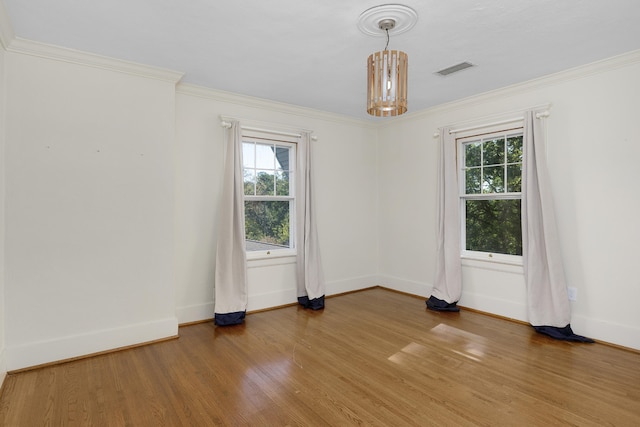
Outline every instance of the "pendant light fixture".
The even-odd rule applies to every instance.
[[[408,57],[406,53],[398,50],[388,50],[390,36],[390,32],[403,32],[411,28],[417,20],[417,15],[413,9],[400,5],[383,5],[368,10],[361,14],[358,26],[367,35],[384,35],[386,39],[386,44],[383,51],[375,52],[368,57],[367,64],[367,111],[371,116],[384,117],[401,115],[407,111],[408,71]],[[377,30],[372,28],[373,25],[377,26]]]
[[[395,21],[391,19],[386,19],[379,22],[379,28],[386,32],[387,44],[384,50],[372,54],[368,57],[367,64],[368,89],[367,96],[367,111],[370,115],[379,116],[395,116],[407,112],[407,88],[408,66],[408,57],[406,53],[398,50],[388,50],[389,36],[389,31],[395,27]]]

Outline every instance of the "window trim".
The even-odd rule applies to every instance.
[[[497,127],[490,130],[468,132],[455,138],[456,148],[456,155],[458,184],[460,227],[460,255],[462,260],[476,261],[518,266],[523,266],[523,259],[522,255],[516,255],[468,250],[466,248],[466,200],[522,200],[522,192],[466,194],[466,181],[464,155],[464,144],[476,141],[486,140],[495,137],[509,137],[523,134],[523,125],[506,125],[501,128]]]
[[[290,150],[290,163],[289,168],[290,176],[288,196],[271,196],[257,195],[249,196],[243,194],[243,204],[247,201],[289,201],[289,232],[290,248],[250,251],[245,248],[246,260],[252,260],[271,259],[291,257],[297,256],[296,241],[296,211],[297,207],[296,198],[297,172],[297,145],[298,139],[291,136],[278,134],[274,132],[250,130],[242,129],[242,143],[249,142],[256,144],[272,144],[276,146],[288,147]],[[242,167],[244,172],[244,160]],[[246,230],[245,232],[245,242],[246,240]]]

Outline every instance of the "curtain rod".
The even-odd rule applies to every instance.
[[[524,120],[524,117],[521,116],[499,121],[488,123],[450,130],[449,133],[452,134],[478,129],[499,125],[512,123]],[[550,114],[548,110],[546,110],[535,114],[535,117],[538,119],[544,118],[549,116]],[[440,132],[435,132],[432,137],[436,138],[440,136]]]
[[[261,132],[266,133],[284,136],[296,137],[299,138],[302,136],[301,133],[288,132],[284,131],[254,127],[241,125],[241,129],[251,131]],[[223,119],[220,123],[222,127],[227,128],[227,129],[231,127],[231,122],[224,120]],[[317,136],[313,135],[312,134],[311,139],[315,141],[317,140]]]

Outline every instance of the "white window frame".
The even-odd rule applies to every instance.
[[[265,144],[286,147],[290,149],[289,174],[289,196],[280,196],[244,195],[244,201],[289,201],[289,227],[290,247],[288,248],[253,251],[246,251],[247,260],[269,259],[273,258],[292,257],[297,255],[295,244],[296,240],[296,202],[295,197],[296,193],[297,161],[297,138],[275,132],[247,130],[242,129],[242,143],[249,142],[259,144]],[[244,170],[244,161],[243,163],[243,172]]]
[[[460,206],[459,204],[460,220],[460,228],[461,258],[465,260],[480,261],[521,266],[523,263],[521,255],[514,255],[498,253],[493,253],[469,250],[466,249],[466,200],[522,200],[522,192],[470,194],[466,194],[465,155],[464,145],[476,141],[494,139],[497,137],[506,137],[522,135],[523,131],[523,125],[512,125],[500,128],[486,129],[481,132],[478,131],[462,133],[456,136],[457,162]]]

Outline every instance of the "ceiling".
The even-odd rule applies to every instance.
[[[365,35],[358,28],[358,17],[366,10],[386,2],[373,0],[107,0],[3,0],[16,37],[185,72],[182,82],[366,119],[366,60],[369,54],[384,48],[386,37]],[[416,25],[407,32],[391,36],[389,48],[403,50],[409,55],[409,113],[433,106],[640,49],[640,0],[405,0],[397,2],[416,10],[418,17]],[[472,63],[475,67],[444,77],[434,72],[464,61]]]

